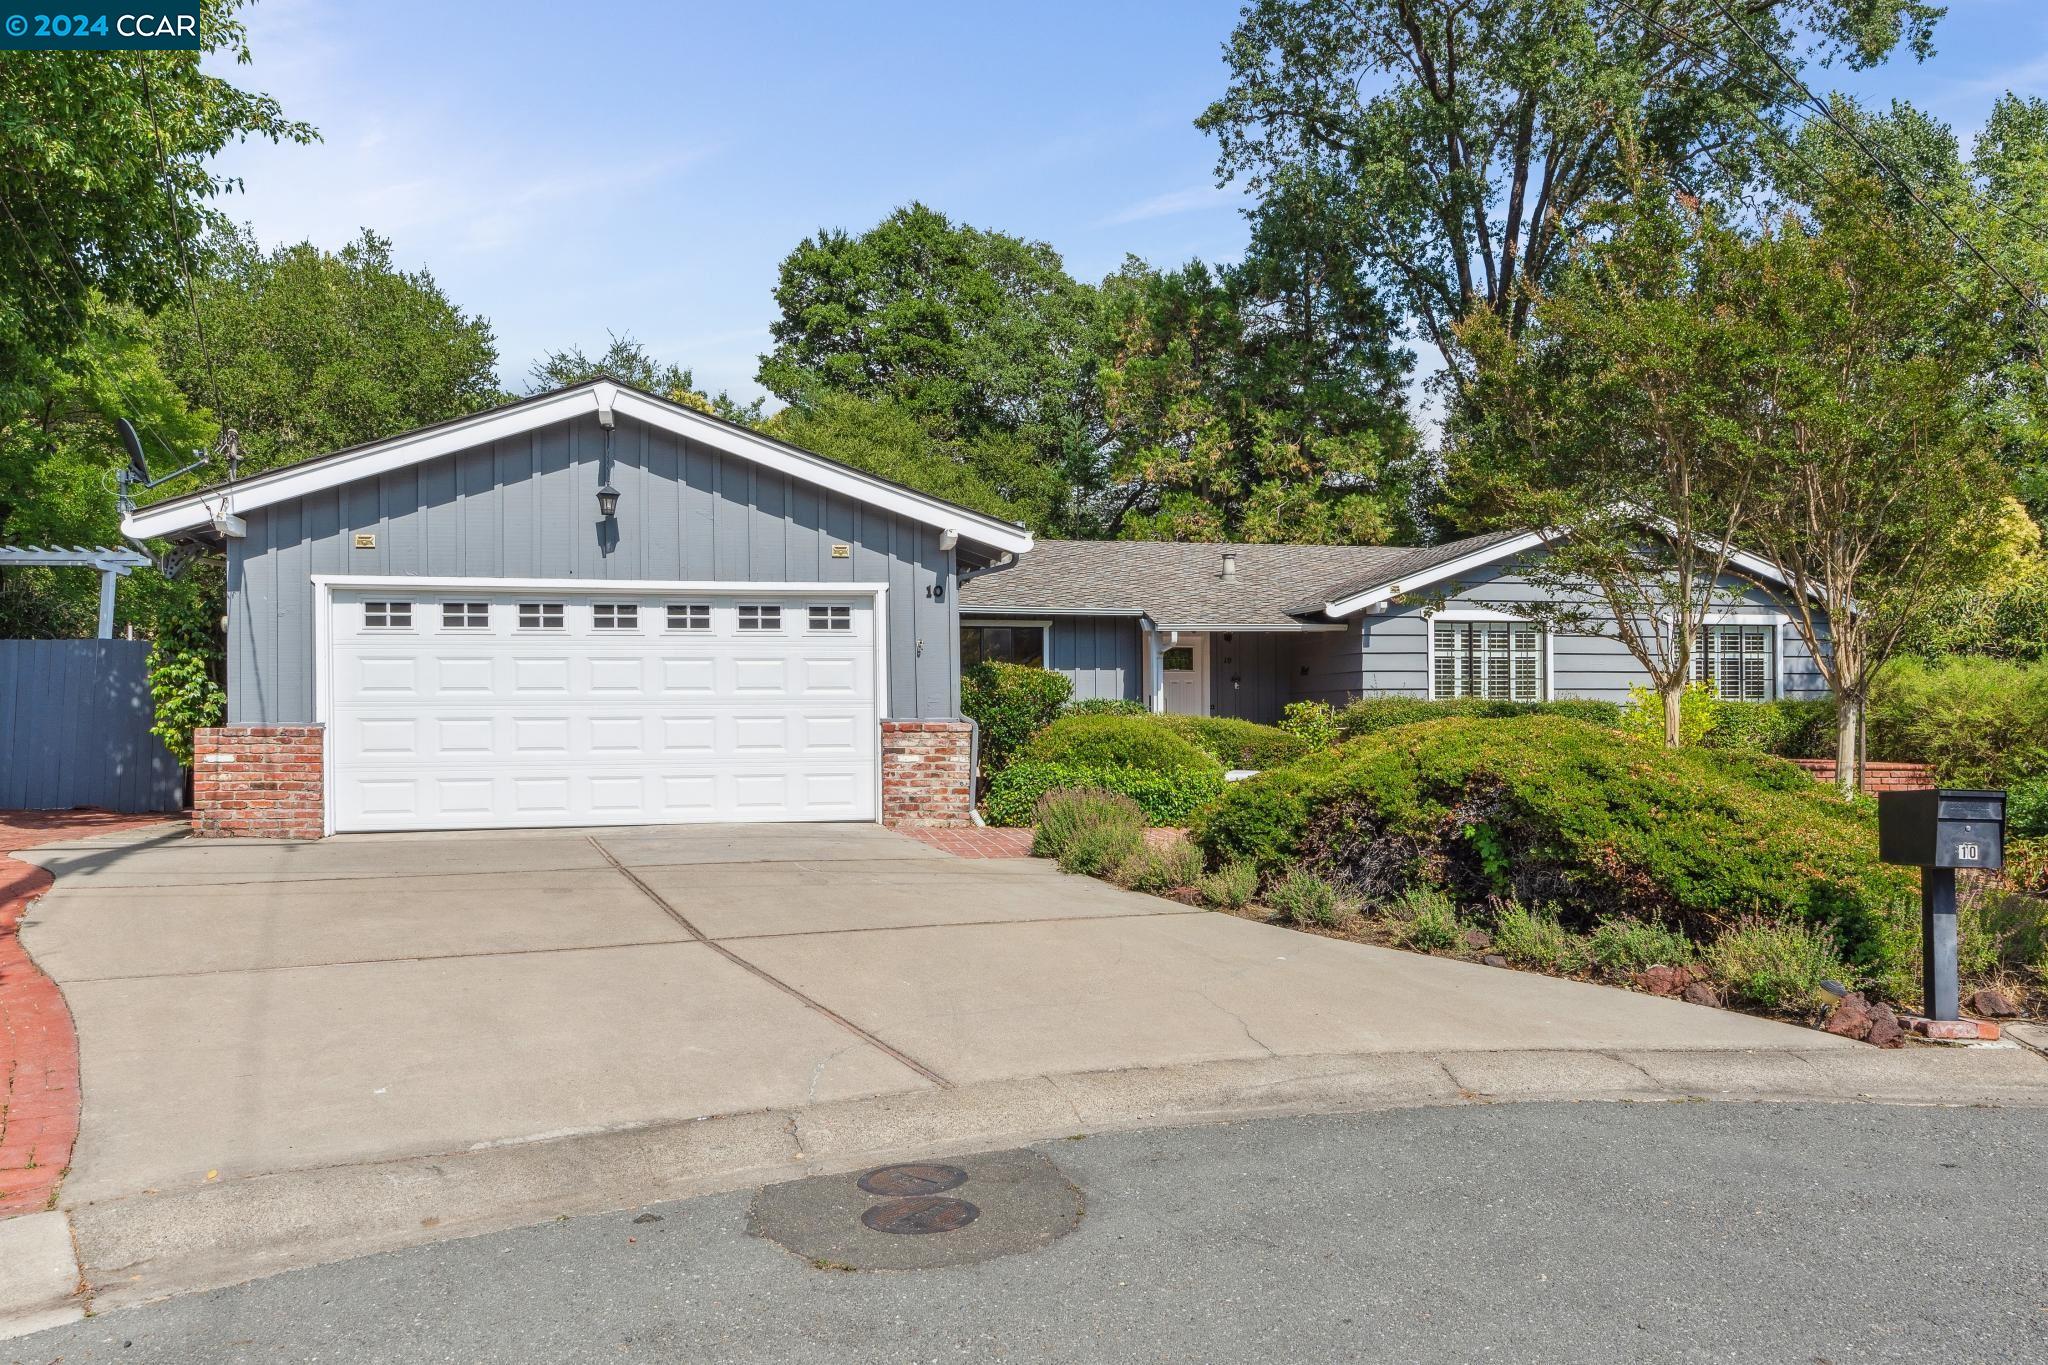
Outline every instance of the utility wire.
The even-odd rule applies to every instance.
[[[193,286],[187,246],[178,211],[178,198],[171,180],[169,159],[157,117],[149,74],[149,64],[146,56],[141,65],[141,89],[162,174],[161,186],[169,212],[186,299],[192,318],[196,344],[207,376],[209,396],[217,413],[220,406],[219,387]]]

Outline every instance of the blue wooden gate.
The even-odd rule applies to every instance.
[[[0,640],[0,809],[63,809],[89,805],[132,814],[183,807],[184,775],[160,740],[151,734],[152,706],[147,677],[148,642],[115,640]]]

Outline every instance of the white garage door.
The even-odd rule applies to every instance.
[[[748,592],[337,589],[332,594],[329,640],[331,793],[336,831],[639,824],[693,821],[869,820],[875,817],[878,778],[877,631],[872,597],[804,591]]]

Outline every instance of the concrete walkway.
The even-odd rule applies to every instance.
[[[1951,1065],[1952,1053],[1885,1054],[1818,1033],[1657,998],[1303,935],[1063,876],[1045,862],[961,860],[870,825],[349,837],[301,845],[149,839],[48,846],[31,855],[59,879],[23,930],[24,943],[69,999],[81,1042],[84,1112],[73,1168],[60,1194],[102,1303],[130,1301],[369,1249],[697,1190],[817,1161],[1223,1114],[1531,1095],[1757,1094],[2048,1099],[2048,1068],[2029,1053]]]

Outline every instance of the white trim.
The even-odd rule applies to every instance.
[[[1062,607],[973,605],[962,603],[959,609],[962,615],[1014,616],[1019,614],[1054,617],[1094,617],[1124,619],[1142,619],[1148,614],[1143,610],[1134,608],[1066,608]]]
[[[1421,570],[1411,576],[1387,582],[1334,599],[1325,604],[1324,611],[1334,617],[1343,617],[1430,585],[1544,544],[1544,534],[1532,531]]]
[[[1554,700],[1554,640],[1559,633],[1543,622],[1489,608],[1454,608],[1424,612],[1425,700],[1454,700],[1436,695],[1434,628],[1436,622],[1459,623],[1498,623],[1528,625],[1538,632],[1541,649],[1541,674],[1538,700],[1545,702]],[[1513,688],[1512,667],[1513,651],[1511,642],[1509,654],[1511,664],[1510,692]]]
[[[1285,625],[1265,624],[1160,623],[1160,628],[1169,630],[1207,632],[1278,633],[1329,632],[1347,630],[1348,626],[1342,622],[1328,623],[1297,623]]]
[[[743,595],[751,592],[822,596],[868,597],[872,601],[877,725],[877,754],[875,784],[875,823],[879,823],[883,808],[879,725],[894,718],[888,671],[889,648],[886,583],[754,582],[741,581],[544,579],[328,574],[311,575],[315,596],[315,675],[314,720],[322,727],[323,835],[332,835],[334,806],[332,744],[331,616],[334,590],[375,590],[402,587],[432,591],[460,591],[601,594],[698,594]]]
[[[1212,679],[1213,663],[1210,637],[1207,633],[1182,629],[1171,631],[1171,648],[1190,648],[1194,663],[1192,670],[1199,683],[1198,711],[1186,714],[1209,717],[1213,712]],[[1165,713],[1166,695],[1162,648],[1161,652],[1160,693],[1160,712]]]
[[[961,628],[969,626],[981,627],[986,626],[1035,627],[1042,631],[1041,667],[1050,670],[1052,666],[1051,633],[1052,620],[1041,617],[990,617],[978,617],[971,622],[963,618],[960,623]]]
[[[1019,554],[1030,551],[1035,541],[1028,530],[874,478],[849,467],[775,443],[677,405],[599,381],[431,430],[396,437],[350,453],[256,475],[233,486],[235,511],[244,512],[403,468],[606,408],[628,416],[943,531],[952,530],[997,549]],[[195,529],[213,520],[205,500],[218,492],[186,495],[123,516],[123,534],[139,539]]]

